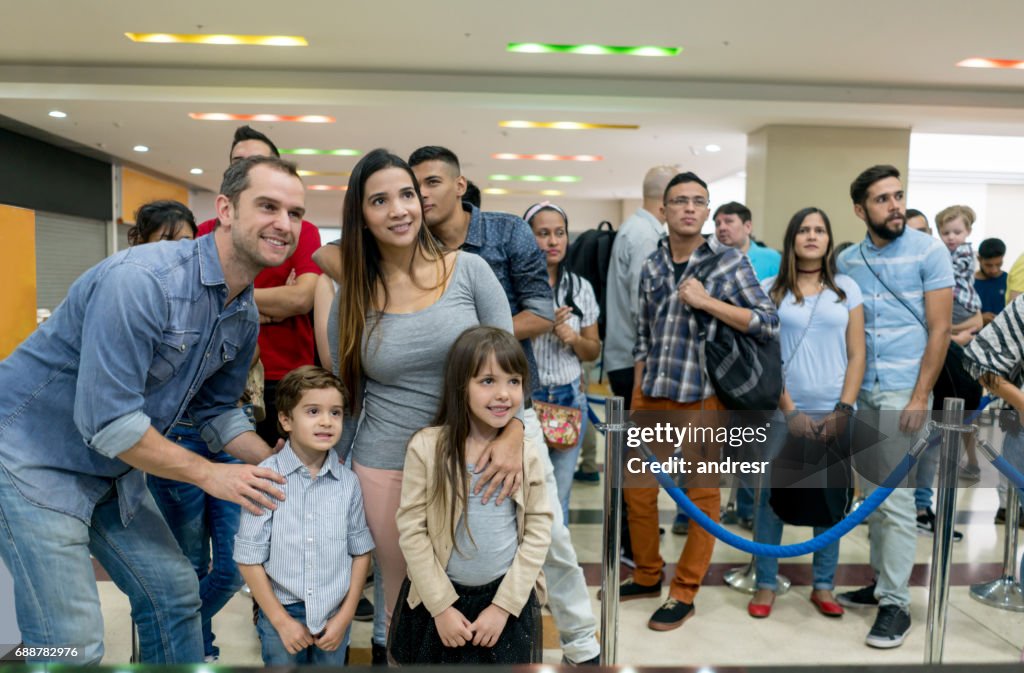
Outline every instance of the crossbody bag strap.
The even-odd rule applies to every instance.
[[[909,311],[917,321],[927,332],[928,328],[926,324],[918,315],[914,309],[889,287],[881,277],[868,262],[863,250],[863,242],[859,247],[860,255],[864,263],[867,268],[891,295],[899,301],[901,305]]]

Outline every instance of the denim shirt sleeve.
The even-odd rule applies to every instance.
[[[147,269],[130,263],[113,265],[96,283],[85,309],[82,323],[81,350],[73,416],[76,426],[89,446],[106,457],[113,458],[135,445],[151,425],[151,418],[144,413],[146,379],[162,336],[169,309],[166,295],[159,279]]]
[[[189,412],[194,422],[200,429],[200,434],[212,453],[222,451],[225,445],[242,433],[255,429],[248,417],[238,405],[238,401],[244,391],[249,369],[255,350],[258,326],[247,322],[238,338],[241,344],[233,358],[206,380],[195,394]]]
[[[538,246],[532,233],[525,221],[518,218],[511,223],[511,239],[508,243],[510,278],[517,305],[511,307],[515,315],[523,311],[528,311],[548,320],[554,321],[554,311],[553,294],[549,283],[545,256]]]

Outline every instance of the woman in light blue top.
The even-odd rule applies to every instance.
[[[826,213],[816,208],[806,208],[795,213],[786,230],[779,276],[764,281],[763,286],[778,307],[785,385],[779,406],[788,424],[787,448],[832,446],[845,433],[847,416],[852,412],[864,374],[866,356],[862,300],[858,286],[850,277],[835,273],[832,230]],[[813,521],[816,536],[829,528],[825,520],[841,517],[846,507],[846,488],[791,488],[772,494],[771,505],[762,497],[754,540],[769,544],[780,544],[784,518],[793,519],[781,509],[788,502],[803,523]],[[838,561],[839,541],[815,553],[813,567],[814,584],[810,600],[824,616],[839,617],[844,612],[833,596],[834,576]],[[776,558],[756,557],[757,592],[748,606],[748,614],[759,619],[769,616],[775,596],[778,565]]]

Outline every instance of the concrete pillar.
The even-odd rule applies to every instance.
[[[837,244],[846,240],[858,242],[865,236],[865,224],[854,215],[848,186],[860,172],[874,164],[891,164],[899,168],[906,186],[909,154],[910,129],[771,125],[759,129],[748,136],[746,204],[753,212],[754,235],[771,246],[781,250],[785,230],[791,216],[803,207],[816,206],[828,214]]]

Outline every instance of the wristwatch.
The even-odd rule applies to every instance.
[[[855,412],[854,407],[841,401],[840,401],[835,404],[834,411],[844,413],[848,415],[852,415]]]

